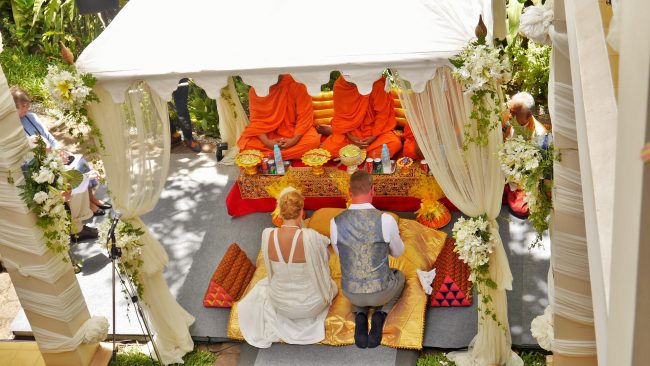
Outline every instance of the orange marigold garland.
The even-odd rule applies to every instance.
[[[417,171],[418,180],[409,191],[410,195],[421,200],[420,208],[416,212],[416,220],[426,226],[438,229],[448,224],[451,219],[451,212],[439,200],[445,196],[434,177],[423,172]]]

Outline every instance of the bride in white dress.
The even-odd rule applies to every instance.
[[[281,341],[291,344],[312,344],[322,341],[325,336],[324,322],[330,305],[338,290],[329,272],[328,238],[311,229],[301,229],[303,213],[304,199],[300,193],[291,187],[282,191],[277,201],[284,224],[279,228],[268,228],[263,231],[261,244],[267,276],[258,282],[255,286],[238,304],[238,313],[240,328],[243,336],[248,343],[259,348],[269,348],[273,342]]]

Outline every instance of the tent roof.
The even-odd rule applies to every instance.
[[[77,62],[79,71],[92,73],[111,94],[116,102],[122,101],[125,90],[134,82],[144,80],[164,98],[169,99],[180,78],[191,77],[214,99],[219,95],[219,90],[227,84],[227,77],[238,74],[260,94],[266,94],[269,86],[275,83],[279,73],[291,73],[297,81],[304,82],[312,95],[319,94],[321,84],[327,83],[331,70],[339,70],[365,94],[369,92],[373,83],[387,66],[398,70],[401,76],[411,82],[415,90],[421,90],[438,68],[474,37],[474,29],[480,13],[487,20],[492,20],[490,0],[311,0],[131,0],[99,37],[84,50]]]

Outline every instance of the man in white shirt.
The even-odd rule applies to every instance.
[[[404,245],[400,237],[396,220],[390,215],[375,209],[371,204],[374,193],[371,174],[365,171],[357,171],[350,178],[350,192],[352,203],[349,208],[331,220],[330,227],[330,237],[334,250],[340,257],[343,293],[355,307],[355,343],[360,348],[376,348],[381,342],[383,325],[387,314],[397,302],[404,286],[404,275],[399,270],[390,268],[388,264],[388,254],[397,257],[403,253]],[[372,317],[370,330],[368,334],[368,313],[370,307],[374,307],[375,311]]]

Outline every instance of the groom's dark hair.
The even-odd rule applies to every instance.
[[[354,172],[350,178],[350,187],[349,187],[351,195],[358,195],[365,194],[369,193],[372,187],[372,175],[364,170]]]

